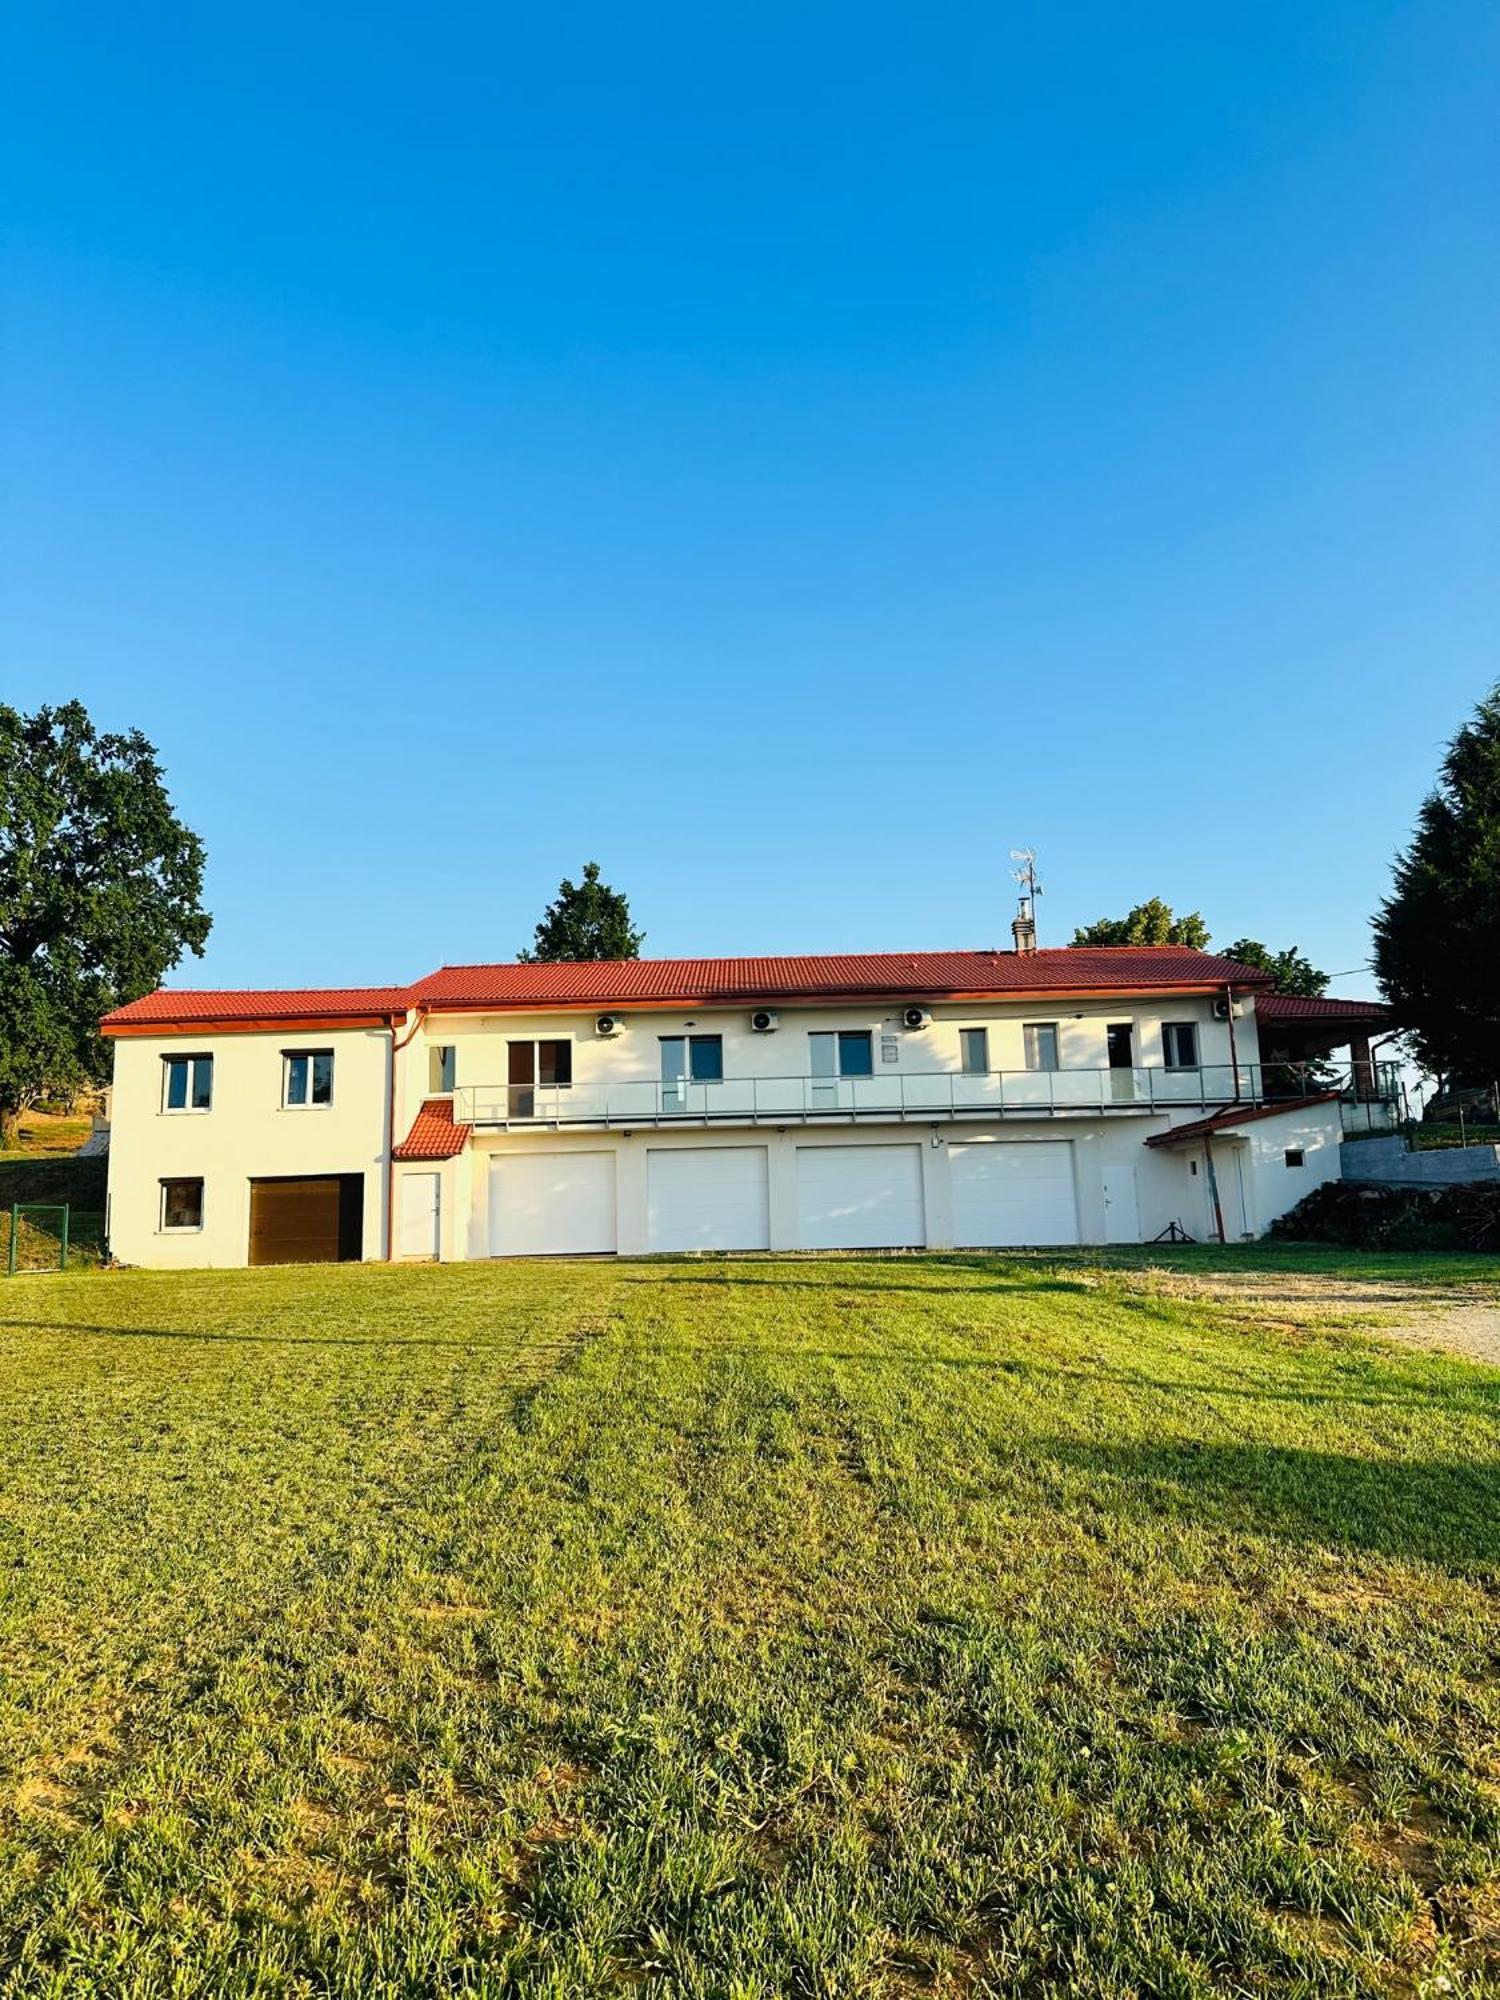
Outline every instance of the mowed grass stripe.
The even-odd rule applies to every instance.
[[[125,1994],[1396,1993],[1440,1979],[1481,1991],[1496,1948],[1500,1376],[1310,1320],[1274,1324],[1074,1262],[936,1257],[158,1274],[17,1281],[0,1305],[0,1940],[8,1992]]]

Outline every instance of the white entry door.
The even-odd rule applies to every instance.
[[[617,1243],[615,1161],[613,1153],[558,1152],[497,1155],[491,1159],[489,1182],[489,1229],[492,1256],[580,1255],[614,1252]]]
[[[961,1247],[989,1247],[1072,1244],[1080,1239],[1070,1142],[995,1141],[954,1144],[949,1149],[955,1244]]]
[[[440,1200],[441,1178],[438,1172],[403,1173],[401,1181],[400,1226],[400,1253],[402,1257],[436,1259],[440,1254]]]
[[[926,1239],[920,1146],[910,1144],[798,1147],[797,1156],[798,1241],[803,1248],[861,1248],[923,1246]]]
[[[652,1251],[769,1248],[768,1160],[766,1147],[725,1147],[654,1148],[648,1151],[648,1244]]]

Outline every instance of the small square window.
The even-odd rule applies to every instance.
[[[1287,1148],[1284,1153],[1285,1165],[1289,1168],[1301,1168],[1305,1163],[1305,1154],[1302,1148]]]
[[[332,1051],[289,1051],[284,1054],[284,1105],[289,1108],[317,1108],[330,1106],[332,1102],[334,1057]]]
[[[160,1181],[160,1226],[163,1231],[200,1230],[203,1222],[203,1180],[199,1178],[173,1178]]]
[[[989,1069],[988,1042],[987,1030],[983,1027],[963,1028],[960,1032],[962,1073],[971,1075],[986,1074]]]
[[[213,1057],[205,1054],[163,1057],[163,1109],[170,1112],[205,1111],[211,1107],[212,1091]]]

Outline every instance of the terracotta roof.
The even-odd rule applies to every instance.
[[[1177,946],[1049,949],[1026,955],[1000,950],[528,964],[508,963],[444,967],[408,987],[223,991],[161,990],[109,1013],[101,1025],[106,1034],[148,1031],[149,1027],[347,1019],[403,1012],[417,1006],[441,1010],[603,1007],[875,998],[985,998],[1047,993],[1207,991],[1232,983],[1242,988],[1264,988],[1271,975],[1220,957]]]
[[[1169,1146],[1257,1120],[1280,1116],[1336,1101],[1341,1093],[1336,1090],[1301,1097],[1272,1102],[1257,1106],[1228,1107],[1206,1117],[1173,1127],[1168,1131],[1149,1136],[1144,1143],[1151,1147]]]
[[[112,1011],[100,1023],[106,1033],[121,1027],[160,1022],[209,1022],[257,1019],[358,1016],[406,1011],[405,989],[397,987],[347,989],[201,990],[163,988]]]
[[[395,1147],[393,1157],[397,1161],[440,1160],[454,1157],[464,1150],[472,1129],[470,1125],[454,1122],[452,1099],[435,1098],[424,1101],[405,1140]]]
[[[848,955],[445,966],[410,988],[411,1004],[432,1007],[610,1006],[829,998],[982,996],[1074,991],[1265,985],[1268,974],[1207,954],[1171,947],[1055,948],[1023,956],[1010,951],[957,951]]]
[[[1256,1011],[1259,1018],[1273,1020],[1365,1020],[1375,1025],[1391,1019],[1391,1010],[1385,1003],[1342,999],[1327,996],[1311,997],[1267,992],[1256,997]]]

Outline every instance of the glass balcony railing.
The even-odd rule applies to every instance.
[[[881,1074],[845,1078],[802,1076],[729,1078],[713,1081],[625,1079],[555,1085],[463,1085],[453,1093],[456,1120],[481,1127],[584,1124],[611,1125],[723,1122],[761,1123],[891,1119],[959,1119],[1003,1116],[1142,1113],[1187,1107],[1207,1110],[1238,1103],[1254,1105],[1335,1089],[1360,1102],[1393,1102],[1398,1095],[1394,1065],[1353,1072],[1330,1065],[1228,1064],[1182,1069],[1152,1067]]]

